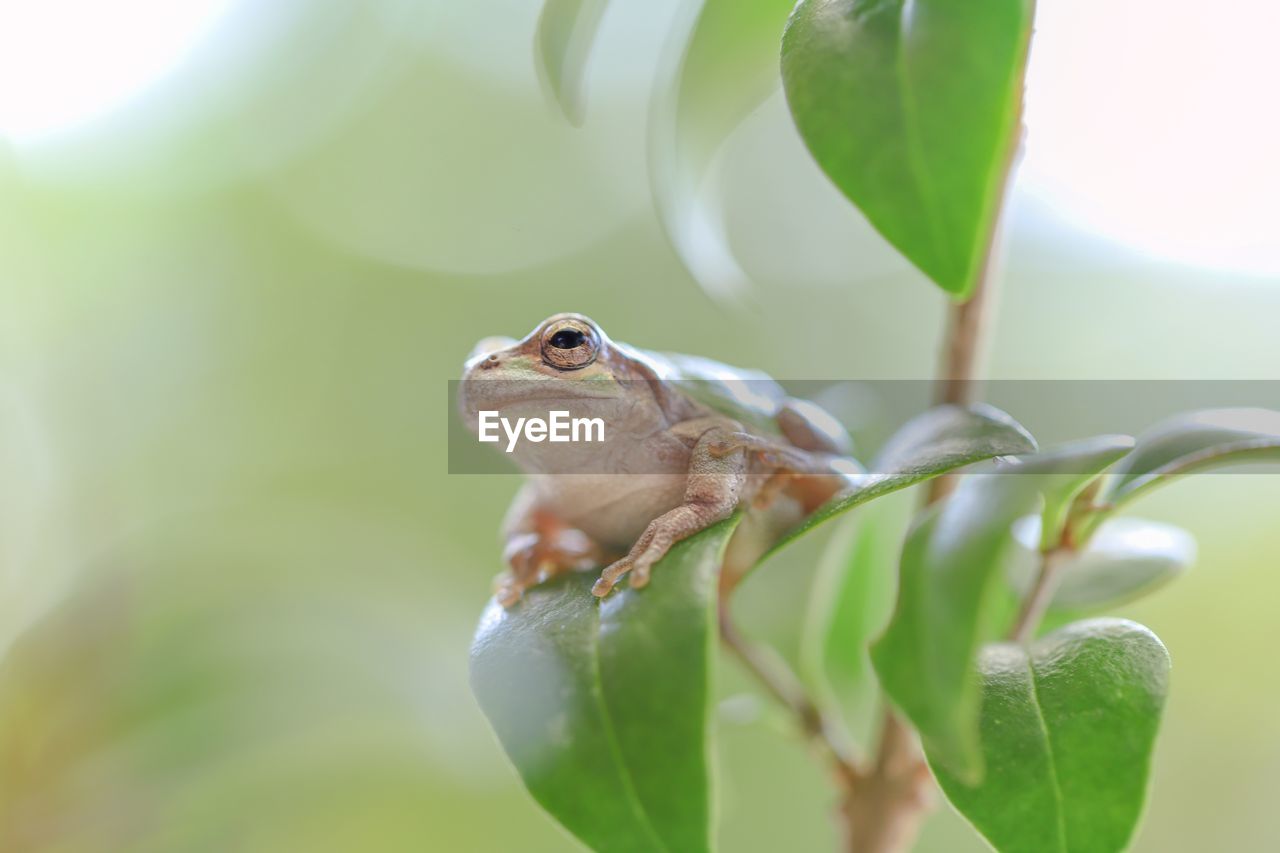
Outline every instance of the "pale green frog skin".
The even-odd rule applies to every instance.
[[[544,321],[523,339],[487,338],[478,343],[465,365],[458,404],[469,427],[477,432],[479,411],[497,411],[504,418],[547,417],[549,410],[568,411],[572,417],[602,418],[609,441],[602,443],[517,443],[511,456],[530,477],[512,504],[503,528],[510,571],[499,580],[497,599],[510,607],[527,589],[564,571],[596,567],[612,559],[592,591],[602,597],[628,572],[633,589],[647,584],[651,568],[674,543],[744,508],[745,514],[727,549],[721,588],[731,587],[776,538],[850,483],[858,469],[848,456],[849,436],[836,420],[813,403],[790,398],[767,374],[732,367],[698,357],[649,352],[610,340],[600,327],[582,314],[558,314]]]

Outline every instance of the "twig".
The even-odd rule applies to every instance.
[[[1060,547],[1041,553],[1039,568],[1033,585],[1024,599],[1020,611],[1010,632],[1009,639],[1014,642],[1025,643],[1033,636],[1052,600],[1059,574],[1058,569],[1062,562],[1060,558],[1066,549]]]
[[[920,822],[933,804],[932,778],[913,731],[886,702],[882,707],[880,728],[875,757],[863,768],[849,752],[842,725],[811,698],[798,678],[772,650],[752,643],[739,633],[730,616],[729,597],[732,585],[722,586],[719,613],[720,634],[724,643],[767,690],[794,715],[807,737],[825,753],[840,779],[842,794],[840,809],[847,850],[851,853],[897,853],[908,848],[918,833]],[[964,405],[977,399],[973,378],[978,369],[982,338],[988,316],[989,277],[984,274],[969,301],[951,307],[938,403]],[[946,496],[952,487],[951,476],[933,479],[925,502],[932,504]]]
[[[994,285],[988,281],[991,262],[989,257],[973,294],[967,301],[950,305],[947,327],[947,336],[940,369],[941,378],[935,396],[935,405],[970,405],[979,398],[976,379],[984,355],[983,347],[992,312],[992,292]],[[925,504],[932,504],[948,495],[956,482],[955,477],[945,476],[930,481]]]
[[[931,803],[932,782],[928,769],[913,732],[885,702],[881,710],[881,729],[874,764],[861,791],[851,796],[846,808],[852,825],[849,848],[856,853],[894,853],[910,846]],[[990,312],[991,277],[985,271],[969,301],[951,306],[941,372],[942,378],[936,398],[937,404],[968,405],[977,399],[976,377],[982,355],[982,343]],[[940,477],[931,481],[925,500],[926,505],[935,503],[948,495],[954,487],[954,477]]]
[[[932,784],[929,769],[920,754],[914,733],[887,705],[884,710],[878,742],[879,747],[875,762],[861,787],[847,795],[843,808],[847,830],[846,847],[852,853],[894,853],[908,848],[917,834],[920,821],[932,806]]]
[[[801,681],[771,648],[754,643],[741,634],[733,622],[727,599],[721,599],[719,613],[719,629],[721,638],[727,648],[735,654],[745,667],[782,705],[790,710],[805,735],[829,760],[846,793],[861,785],[862,775],[851,752],[850,741],[842,724],[834,714],[822,708],[809,695]]]

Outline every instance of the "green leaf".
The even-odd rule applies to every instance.
[[[1024,454],[1036,451],[1036,443],[1025,428],[1006,413],[988,404],[976,403],[966,407],[947,405],[937,406],[912,419],[895,433],[881,449],[872,465],[872,471],[914,475],[921,474],[935,476],[941,469],[948,469],[999,456]]]
[[[778,40],[794,0],[704,0],[687,4],[676,26],[656,84],[650,126],[650,179],[657,210],[669,240],[690,272],[711,295],[724,298],[735,297],[748,281],[729,248],[720,214],[708,200],[715,156],[730,133],[780,85],[777,63]]]
[[[890,438],[872,466],[873,473],[864,476],[857,485],[822,506],[777,542],[770,553],[807,532],[816,526],[871,500],[974,463],[997,457],[1029,453],[1036,449],[1035,441],[1025,429],[1004,412],[984,403],[967,407],[947,405],[936,407],[915,417]]]
[[[557,104],[568,121],[575,126],[581,125],[585,109],[585,66],[608,0],[546,0],[539,18],[535,39],[535,55],[539,78],[547,92]]]
[[[978,696],[973,674],[973,660],[981,643],[992,636],[1001,610],[1001,568],[1012,541],[1011,528],[1016,520],[1037,508],[1038,492],[1034,476],[979,474],[966,477],[948,498],[924,511],[905,543],[900,562],[898,600],[889,626],[870,651],[883,690],[916,727],[924,744],[957,775],[976,782],[983,770],[977,735]]]
[[[1037,478],[1043,499],[1040,548],[1046,550],[1051,549],[1058,544],[1072,504],[1076,497],[1108,468],[1130,451],[1135,445],[1133,437],[1122,435],[1102,435],[1072,442],[1046,449],[1019,460],[1012,473],[1020,476],[1031,475]]]
[[[677,544],[655,568],[652,583],[642,590],[620,589],[601,602],[590,594],[595,573],[574,573],[533,589],[510,611],[491,601],[478,628],[471,654],[472,690],[532,796],[568,830],[596,851],[709,850],[711,805],[708,743],[714,613],[719,561],[736,522],[730,519]]]
[[[801,648],[801,675],[811,688],[825,694],[846,711],[869,711],[876,693],[868,652],[869,642],[882,631],[893,609],[896,562],[911,503],[889,498],[868,506],[863,512],[841,524],[824,551],[810,595]]]
[[[1150,630],[1127,620],[1099,619],[1072,624],[1025,647],[1006,643],[987,646],[981,658],[982,702],[981,719],[982,751],[989,771],[980,785],[971,785],[953,775],[946,763],[929,758],[940,785],[951,803],[1002,853],[1088,853],[1125,850],[1138,824],[1145,800],[1152,751],[1166,697],[1170,663],[1166,649]]]
[[[1053,612],[1076,615],[1105,609],[1137,599],[1161,587],[1190,568],[1196,557],[1196,541],[1187,531],[1175,526],[1137,518],[1123,517],[1106,520],[1078,553],[1068,555],[1058,567],[1058,583],[1050,607]],[[1009,564],[1008,574],[1011,587],[1024,596],[1033,583],[1039,565],[1040,518],[1025,518],[1015,525],[1015,537],[1021,547]]]
[[[787,26],[782,43],[782,74],[787,99],[798,130],[820,167],[890,243],[945,291],[963,297],[971,293],[982,272],[991,243],[1019,130],[1024,73],[1032,22],[1032,0],[985,0],[969,3],[934,0],[800,0]]]
[[[1166,420],[1140,436],[1133,452],[1117,466],[1116,475],[1107,492],[1107,498],[1113,504],[1124,503],[1175,476],[1199,470],[1262,459],[1280,459],[1280,412],[1258,408],[1227,408],[1193,412]]]

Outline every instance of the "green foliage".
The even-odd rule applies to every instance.
[[[860,513],[841,523],[825,551],[812,588],[804,623],[801,653],[801,675],[813,689],[820,691],[849,714],[856,710],[867,711],[877,692],[867,650],[871,640],[882,631],[892,611],[896,586],[897,558],[911,495],[904,494],[908,502],[892,497],[869,504]]]
[[[711,783],[708,750],[710,687],[716,582],[720,557],[736,523],[731,519],[677,544],[654,569],[654,583],[642,590],[620,589],[601,603],[589,593],[595,573],[575,573],[529,591],[524,601],[508,611],[491,601],[478,628],[471,655],[473,692],[530,792],[551,815],[593,849],[603,851],[710,850]]]
[[[1125,849],[1142,812],[1154,742],[1167,692],[1169,657],[1159,639],[1143,626],[1124,620],[1100,619],[1075,623],[1026,647],[1010,644],[991,644],[981,654],[981,749],[988,771],[980,784],[972,785],[953,774],[948,763],[929,755],[936,777],[952,804],[1002,853],[1090,853]]]
[[[983,273],[1019,131],[1024,68],[1032,24],[1032,0],[980,0],[968,3],[939,0],[801,0],[791,18],[782,41],[783,83],[795,124],[820,167],[891,243],[945,291],[965,298]]]
[[[1036,449],[1035,441],[1025,429],[1005,413],[991,406],[981,404],[969,407],[938,406],[912,419],[890,438],[872,466],[873,473],[868,475],[856,486],[818,509],[774,546],[774,550],[824,522],[871,500],[933,478],[962,467],[996,457],[1028,453]]]
[[[1122,517],[1105,521],[1080,550],[1062,554],[1057,570],[1058,582],[1050,607],[1051,612],[1078,615],[1104,610],[1139,598],[1161,587],[1190,568],[1195,559],[1195,541],[1186,531],[1172,525],[1136,518]],[[1038,519],[1025,519],[1037,523],[1021,525],[1015,531],[1022,547],[1009,566],[1009,580],[1014,590],[1024,594],[1030,589],[1040,560],[1038,545],[1040,538]]]
[[[883,689],[910,720],[933,755],[963,778],[977,781],[983,769],[977,740],[977,697],[971,664],[980,643],[993,635],[996,625],[1001,560],[1011,544],[1010,530],[1015,520],[1034,510],[1038,496],[1031,477],[991,475],[967,477],[947,500],[925,512],[906,540],[900,561],[898,602],[887,630],[871,649],[871,657]]]
[[[892,566],[902,526],[882,507],[838,531],[819,569],[804,627],[801,676],[821,700],[849,705],[881,689],[917,729],[939,782],[952,803],[1001,851],[1115,851],[1129,844],[1142,810],[1152,749],[1167,689],[1168,654],[1152,632],[1129,621],[1101,619],[1074,623],[1027,645],[991,642],[1008,628],[1011,602],[1030,591],[1043,565],[1057,581],[1046,617],[1051,625],[1140,597],[1188,569],[1196,550],[1189,534],[1164,524],[1110,517],[1119,506],[1177,474],[1280,455],[1280,414],[1261,410],[1214,410],[1173,418],[1140,437],[1099,436],[1039,452],[1027,430],[994,408],[943,406],[913,419],[889,440],[867,475],[777,540],[770,551],[867,502],[977,463],[1007,456],[919,514],[899,550],[896,601]],[[595,850],[710,849],[712,803],[707,741],[716,567],[734,525],[726,522],[680,543],[657,568],[651,589],[621,591],[600,604],[588,594],[592,576],[573,575],[535,589],[510,612],[490,603],[471,655],[474,690],[534,798]],[[884,237],[949,295],[965,300],[984,274],[1018,137],[1034,0],[799,0],[781,37],[781,77],[795,125],[818,165]],[[710,291],[730,295],[745,279],[704,196],[716,153],[731,130],[774,89],[779,25],[793,0],[701,0],[685,7],[660,74],[651,115],[650,176],[659,218],[686,266]],[[607,0],[547,0],[537,38],[540,73],[571,122],[581,121],[584,62]]]
[[[1177,416],[1157,425],[1140,437],[1134,452],[1117,467],[1116,476],[1106,494],[1113,504],[1124,503],[1177,475],[1261,459],[1280,459],[1280,412],[1257,408],[1203,410]]]
[[[716,566],[733,526],[724,523],[679,544],[657,567],[649,590],[622,590],[598,605],[589,593],[592,577],[576,574],[529,591],[522,603],[508,612],[492,601],[481,622],[472,651],[473,691],[533,796],[569,830],[598,850],[646,849],[653,846],[695,850],[707,847],[710,781],[706,765],[707,685]],[[975,462],[1034,449],[1033,438],[1005,413],[986,405],[968,408],[944,406],[917,416],[891,438],[875,464],[886,473],[867,476],[866,485],[819,513],[823,521],[862,503]],[[870,609],[855,617],[846,610],[840,619],[828,619],[828,627],[856,637],[858,655],[882,620]],[[837,600],[850,604],[852,595],[879,587],[884,598],[885,577],[869,574],[837,577],[834,582],[845,589]],[[1029,477],[983,478],[974,482],[1029,482]],[[1006,530],[1022,509],[1012,511],[1002,526]]]
[[[540,79],[567,119],[574,125],[581,125],[585,109],[585,65],[608,0],[547,0],[539,18],[535,41],[535,57]]]
[[[1035,476],[1043,497],[1040,546],[1045,551],[1057,546],[1067,522],[1072,503],[1104,471],[1123,457],[1134,447],[1134,440],[1130,436],[1116,435],[1103,435],[1077,441],[1043,451],[1020,465],[1021,474]]]
[[[1002,474],[973,476],[965,480],[943,503],[928,511],[908,537],[901,559],[899,599],[887,631],[872,649],[872,658],[884,689],[915,726],[931,752],[961,778],[977,782],[983,770],[977,739],[978,700],[972,677],[974,655],[982,642],[993,637],[1002,620],[1003,565],[1013,545],[1013,523],[1040,505],[1042,518],[1057,526],[1072,498],[1124,453],[1132,442],[1127,437],[1104,436],[1058,447],[1019,460]]]

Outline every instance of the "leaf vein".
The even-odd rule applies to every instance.
[[[1068,849],[1065,819],[1065,803],[1058,778],[1052,742],[1046,720],[1043,715],[1038,692],[1037,675],[1030,651],[1026,650],[1032,704],[1041,733],[1044,739],[1050,784],[1056,806],[1058,836],[1060,850],[1067,853]]]
[[[595,678],[595,688],[593,693],[600,715],[602,729],[609,747],[610,754],[618,768],[618,775],[625,791],[629,807],[640,823],[647,831],[660,850],[671,851],[654,825],[640,798],[629,768],[623,757],[609,709],[604,696],[603,677],[600,665],[599,643],[601,638],[599,631],[600,627],[599,608],[596,607],[596,641],[593,645],[592,666]]]

